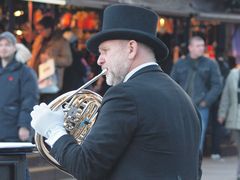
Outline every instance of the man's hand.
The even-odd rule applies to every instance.
[[[218,119],[217,119],[220,124],[223,124],[225,120],[226,119],[222,117],[218,117]]]
[[[32,122],[31,120],[31,125],[35,130],[37,133],[47,138],[48,138],[55,133],[60,131],[64,133],[66,133],[66,131],[63,126],[64,120],[64,114],[62,108],[60,108],[56,111],[51,111],[51,109],[44,103],[39,104],[41,105],[37,105],[32,109],[35,109],[31,112]]]
[[[30,133],[29,129],[28,129],[24,127],[20,127],[18,131],[18,135],[20,140],[22,141],[26,141],[29,140],[30,134]]]
[[[205,101],[201,101],[199,105],[201,107],[206,107],[207,106],[207,102]]]

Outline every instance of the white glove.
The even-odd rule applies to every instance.
[[[56,111],[51,111],[51,109],[44,103],[42,103],[39,105],[34,106],[32,113],[31,111],[32,122],[31,120],[31,125],[35,130],[37,133],[47,138],[49,140],[45,141],[50,145],[52,146],[56,141],[59,138],[63,135],[67,134],[67,133],[63,125],[64,121],[64,114],[62,108],[60,108]]]

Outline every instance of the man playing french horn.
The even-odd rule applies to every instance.
[[[51,147],[50,153],[64,169],[78,179],[83,180],[186,180],[198,180],[198,154],[200,135],[200,128],[198,116],[191,101],[184,91],[167,75],[162,71],[157,62],[166,58],[168,50],[165,44],[156,37],[156,26],[158,18],[156,14],[150,10],[141,7],[119,4],[106,8],[104,12],[102,31],[97,33],[88,40],[87,47],[92,52],[100,55],[97,62],[106,72],[106,78],[107,84],[112,86],[104,95],[95,123],[82,143],[78,143],[64,128],[64,113],[61,108],[53,112],[45,103],[34,107],[32,114],[32,126],[38,134],[46,137],[46,141]]]

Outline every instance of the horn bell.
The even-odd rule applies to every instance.
[[[73,136],[79,144],[83,143],[86,136],[89,132],[95,122],[99,107],[101,106],[102,98],[100,95],[90,90],[85,89],[81,89],[81,90],[77,92],[75,91],[71,91],[61,95],[54,100],[48,105],[52,111],[59,109],[57,108],[62,108],[64,113],[64,128],[66,129],[67,133]],[[45,143],[45,138],[39,134],[35,132],[35,142],[38,150],[41,155],[50,163],[66,173],[69,174],[50,154],[50,146]]]

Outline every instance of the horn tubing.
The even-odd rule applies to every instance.
[[[58,106],[62,105],[62,104],[70,99],[79,92],[83,89],[84,89],[93,83],[97,80],[103,75],[105,75],[105,74],[107,70],[108,69],[103,69],[101,73],[100,73],[96,76],[83,85],[79,88],[76,90],[72,92],[74,93],[70,95],[61,101],[58,105]]]
[[[102,99],[102,98],[99,94],[95,93],[90,90],[85,90],[84,88],[88,87],[90,85],[106,73],[107,69],[103,69],[101,73],[100,73],[89,81],[76,90],[71,91],[61,95],[47,105],[51,108],[50,109],[54,111],[55,110],[65,103],[65,102],[69,100],[79,93],[81,91],[86,94],[87,93],[89,93],[93,95],[95,100],[96,101],[100,103]],[[45,145],[44,139],[43,136],[42,136],[36,132],[35,135],[35,140],[36,146],[40,154],[50,163],[62,171],[70,175],[55,159],[51,156],[48,149]],[[97,115],[96,114],[90,119],[94,119]],[[58,99],[60,99],[60,100],[58,103]],[[76,138],[75,136],[74,138]]]

